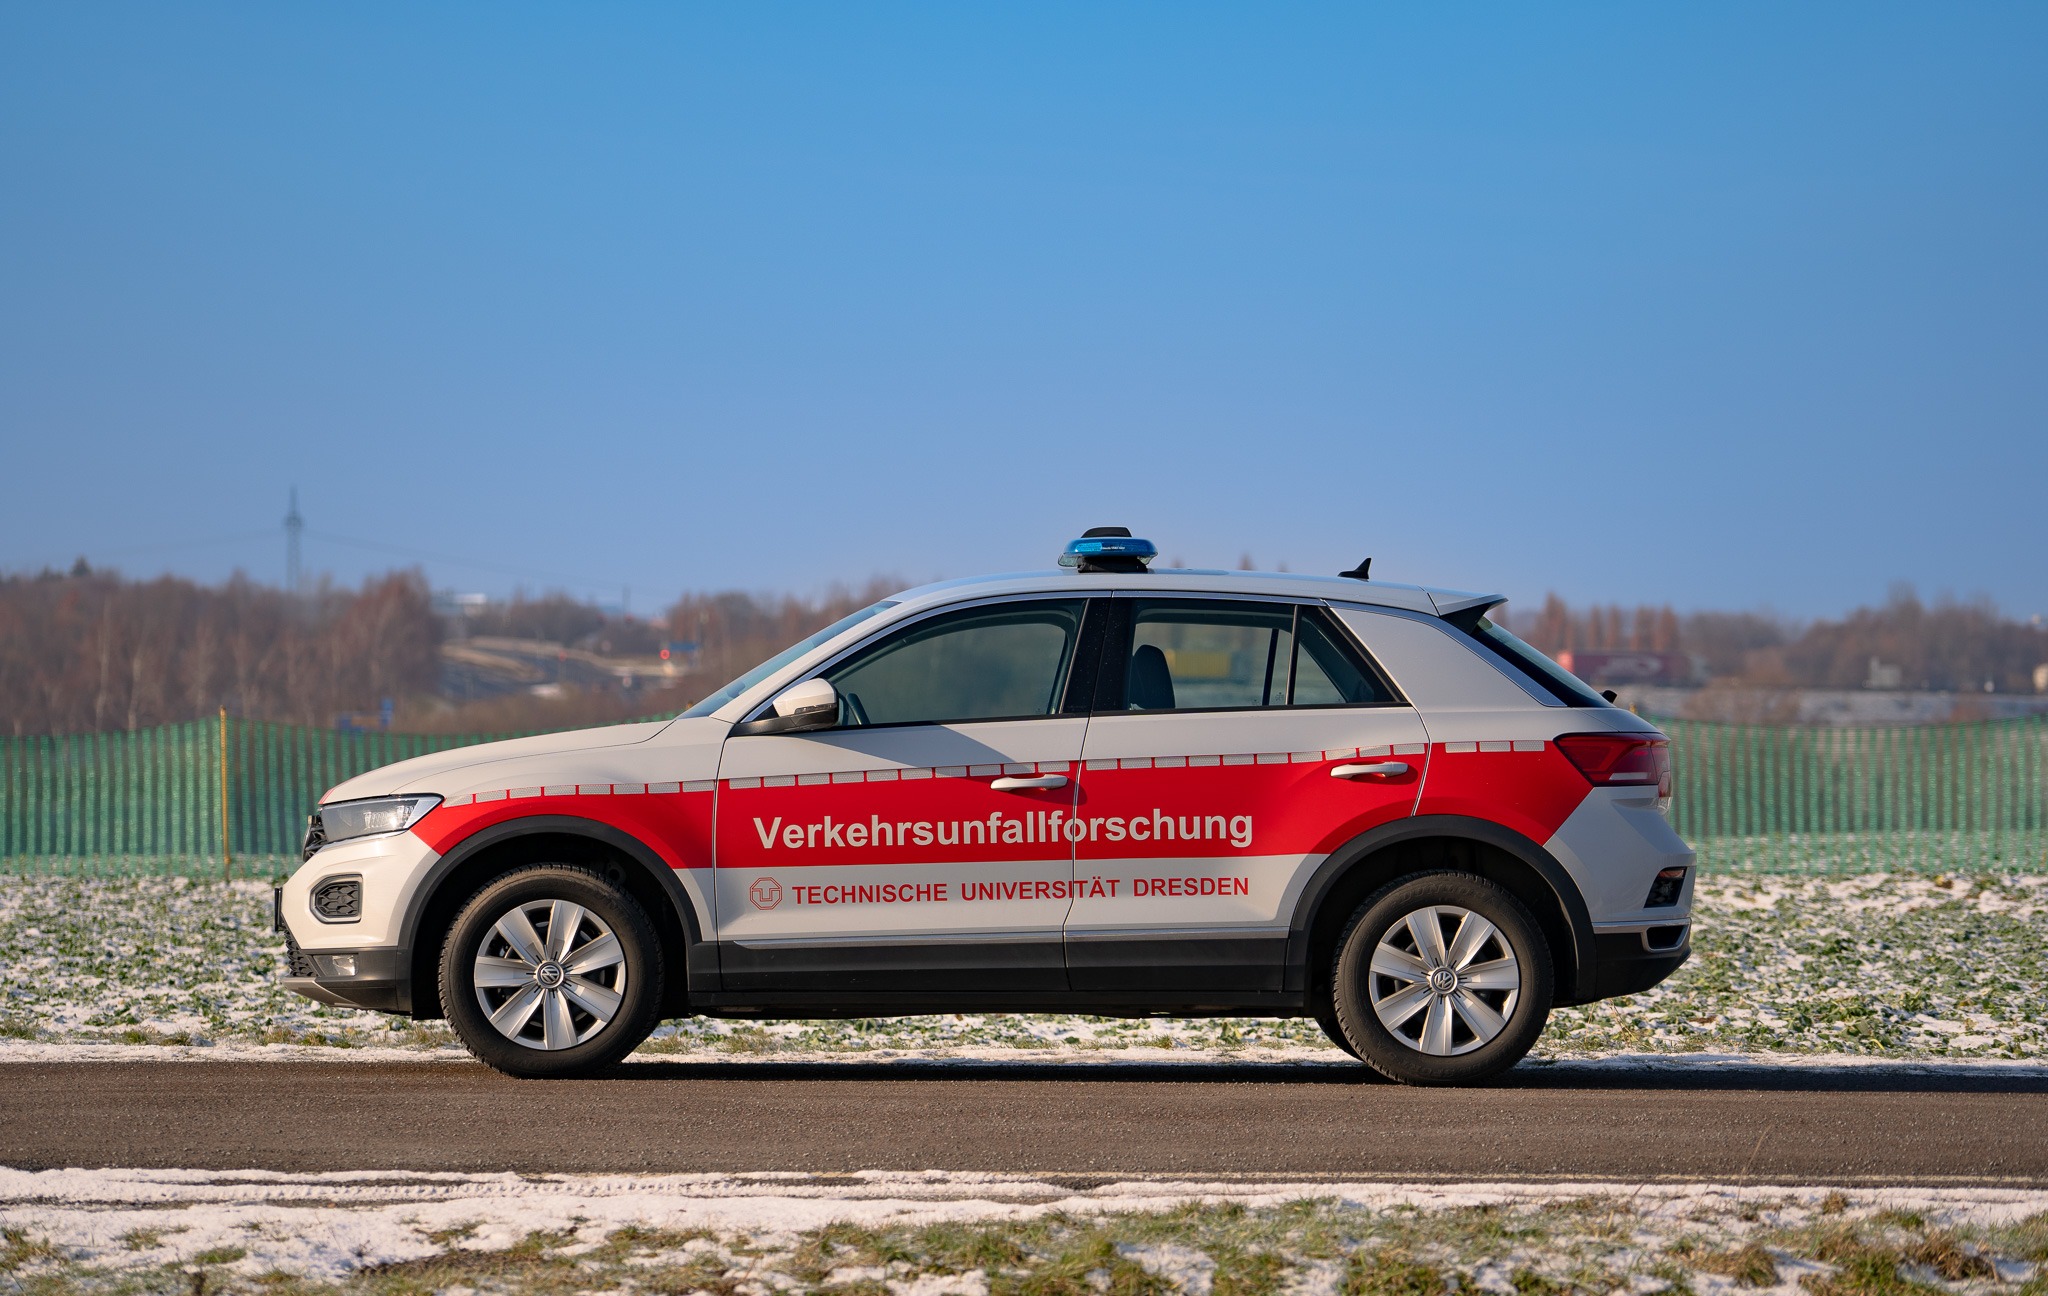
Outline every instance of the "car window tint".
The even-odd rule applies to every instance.
[[[1038,600],[943,615],[913,625],[825,675],[841,695],[841,723],[854,726],[945,722],[1052,715],[1058,708],[1082,617],[1083,600]]]
[[[1294,609],[1290,606],[1223,601],[1141,600],[1134,605],[1130,654],[1126,666],[1126,704],[1129,710],[1253,708],[1286,705],[1293,652]]]
[[[1296,706],[1384,704],[1395,700],[1390,689],[1362,667],[1353,654],[1341,647],[1320,615],[1305,611],[1299,617],[1291,702]]]
[[[1470,633],[1477,641],[1533,680],[1568,706],[1589,707],[1608,707],[1612,705],[1605,697],[1540,651],[1484,616],[1478,618]]]

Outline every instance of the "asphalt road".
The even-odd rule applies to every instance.
[[[558,1172],[976,1170],[1090,1177],[1188,1175],[1422,1179],[1577,1178],[1866,1184],[1896,1182],[2048,1185],[2048,1078],[2021,1074],[1751,1068],[1712,1074],[1524,1067],[1485,1089],[1419,1090],[1363,1081],[1353,1069],[1316,1066],[949,1065],[631,1063],[605,1079],[521,1083],[466,1063],[90,1062],[0,1065],[0,1163],[14,1168],[167,1167],[296,1171],[360,1169]]]

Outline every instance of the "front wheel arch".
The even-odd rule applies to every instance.
[[[1551,949],[1557,1007],[1589,999],[1597,982],[1597,958],[1591,918],[1582,895],[1563,866],[1540,845],[1502,825],[1463,816],[1438,815],[1410,817],[1372,829],[1331,853],[1312,875],[1298,899],[1290,927],[1287,989],[1302,993],[1312,1004],[1328,994],[1328,969],[1344,926],[1365,898],[1399,878],[1418,873],[1446,870],[1476,874],[1505,889],[1534,914]]]
[[[537,815],[506,821],[478,831],[454,846],[438,861],[416,892],[401,927],[401,944],[409,953],[411,1003],[400,1007],[417,1020],[444,1017],[439,991],[439,962],[442,944],[458,913],[470,898],[508,871],[536,863],[569,863],[600,870],[627,889],[655,925],[668,969],[661,1012],[665,1018],[687,1014],[690,989],[715,989],[703,981],[708,951],[693,903],[661,856],[634,837],[603,823],[573,816]]]

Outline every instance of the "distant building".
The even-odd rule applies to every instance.
[[[477,617],[485,611],[489,603],[488,595],[481,593],[460,593],[448,590],[443,590],[432,593],[432,609],[437,615],[454,620]]]
[[[1599,685],[1641,685],[1682,686],[1698,682],[1700,673],[1697,662],[1687,653],[1623,649],[1579,649],[1560,652],[1557,657],[1559,664],[1589,683]]]

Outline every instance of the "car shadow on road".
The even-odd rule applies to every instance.
[[[605,1073],[611,1080],[850,1082],[1101,1084],[1322,1086],[1393,1085],[1368,1067],[1351,1062],[1140,1062],[915,1058],[866,1061],[689,1061],[649,1058],[629,1061]],[[2048,1094],[2048,1066],[2004,1066],[1940,1062],[1862,1063],[1790,1062],[1725,1058],[1658,1058],[1524,1063],[1483,1087],[1507,1090],[1841,1092]]]

